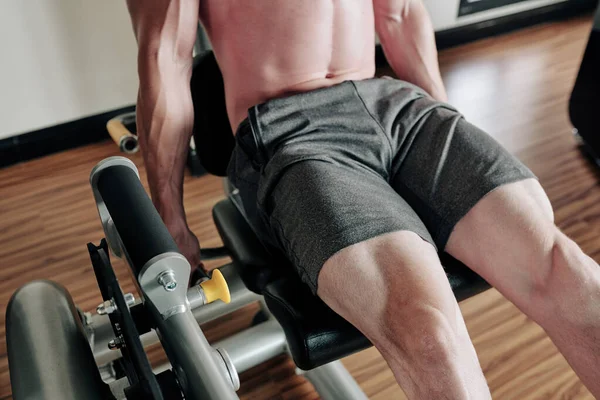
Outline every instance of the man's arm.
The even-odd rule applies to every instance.
[[[447,95],[440,75],[433,27],[427,11],[421,0],[374,0],[375,24],[386,57],[398,78],[412,83],[422,88],[439,101],[447,101]]]
[[[199,248],[198,241],[188,228],[183,205],[183,181],[186,158],[193,127],[193,108],[189,84],[192,70],[192,53],[197,31],[199,0],[127,0],[134,31],[138,44],[138,61],[139,89],[137,103],[137,129],[141,148],[146,166],[152,199],[160,214],[181,250],[191,263],[193,268],[199,264]]]

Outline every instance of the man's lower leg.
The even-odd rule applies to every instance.
[[[410,312],[412,320],[399,327],[397,337],[384,343],[376,343],[409,399],[490,399],[490,392],[462,318],[460,310],[456,305],[456,321],[449,321],[447,317],[438,311],[431,309],[416,310]],[[397,317],[403,317],[400,312]]]

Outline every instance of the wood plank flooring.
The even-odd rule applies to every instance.
[[[524,161],[539,177],[555,208],[557,224],[593,257],[600,262],[600,201],[599,174],[581,155],[572,136],[567,113],[567,103],[589,33],[592,18],[585,17],[540,26],[444,51],[439,57],[451,103],[458,107],[468,119],[484,129]],[[66,286],[79,306],[86,310],[94,310],[100,298],[85,246],[88,241],[98,242],[103,235],[88,181],[89,171],[101,159],[118,153],[115,145],[107,142],[76,149],[0,170],[0,399],[11,398],[6,349],[4,318],[7,302],[15,289],[32,279],[52,279]],[[495,399],[588,399],[592,398],[543,331],[493,289],[462,303],[461,307],[485,374]],[[280,357],[243,374],[240,395],[243,399],[317,399],[318,395],[305,379],[294,374],[293,364],[287,357]],[[187,178],[185,200],[191,226],[204,246],[218,246],[220,241],[211,220],[210,208],[223,197],[220,179],[211,177]],[[374,348],[346,358],[344,362],[371,400],[405,399],[382,358]],[[205,327],[209,339],[247,327],[258,306],[252,305],[218,322]],[[126,291],[133,291],[125,266],[116,261],[119,278]],[[151,361],[156,365],[165,359],[158,345],[149,350]],[[139,154],[133,158],[145,180],[145,172]]]

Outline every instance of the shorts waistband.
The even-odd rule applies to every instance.
[[[368,116],[363,96],[369,99],[377,98],[381,94],[395,91],[412,86],[405,82],[386,77],[381,78],[373,78],[357,81],[344,81],[338,84],[305,92],[293,94],[289,96],[271,99],[248,109],[248,117],[240,125],[237,132],[239,142],[252,160],[263,165],[284,144],[308,140],[314,134],[325,132],[334,134],[338,131],[343,133],[352,132],[367,124]],[[413,97],[421,97],[420,93],[407,97],[406,103]]]
[[[345,81],[335,85],[310,91],[298,93],[285,97],[275,98],[254,106],[248,109],[248,116],[240,125],[237,133],[240,137],[240,141],[246,145],[255,155],[262,162],[271,157],[277,147],[282,143],[288,141],[317,129],[321,126],[328,123],[328,118],[339,114],[344,105],[356,97],[355,88],[353,81]]]

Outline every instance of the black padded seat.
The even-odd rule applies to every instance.
[[[246,286],[251,290],[263,295],[270,310],[284,330],[293,359],[299,368],[309,370],[359,351],[371,346],[370,341],[353,326],[333,311],[317,297],[312,294],[308,288],[293,271],[289,262],[267,250],[256,236],[239,208],[239,200],[235,194],[221,201],[213,209],[213,218],[224,244],[228,248]],[[488,289],[489,285],[480,277],[458,261],[443,253],[441,259],[458,302]]]
[[[281,325],[285,333],[289,349],[295,363],[300,369],[309,370],[339,359],[367,348],[373,344],[356,328],[332,310],[319,298],[313,295],[308,286],[301,282],[299,278],[279,279],[267,285],[263,293],[268,308]]]

